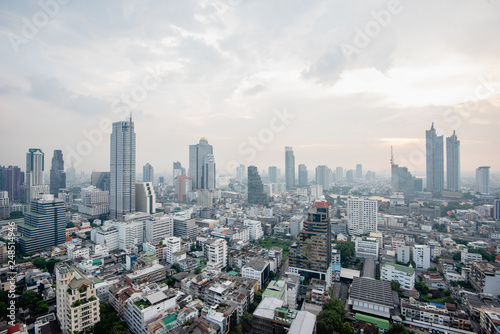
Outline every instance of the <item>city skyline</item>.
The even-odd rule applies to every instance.
[[[158,172],[170,170],[172,161],[188,162],[187,147],[204,135],[216,149],[218,171],[232,171],[233,162],[263,168],[273,164],[283,169],[282,152],[284,146],[293,146],[297,164],[339,166],[351,170],[359,162],[368,170],[389,170],[388,161],[390,145],[396,147],[396,162],[412,171],[425,171],[425,141],[420,134],[434,121],[438,134],[448,136],[455,130],[461,142],[462,171],[473,171],[480,165],[490,165],[493,173],[500,169],[500,158],[492,154],[499,139],[499,72],[496,35],[487,44],[482,40],[500,25],[497,19],[498,6],[490,2],[467,3],[446,1],[441,4],[443,10],[454,15],[440,17],[431,2],[404,2],[365,47],[356,47],[356,32],[375,20],[376,13],[388,10],[385,1],[364,4],[312,1],[302,5],[285,6],[258,1],[219,1],[176,4],[174,15],[170,4],[138,5],[131,2],[100,4],[91,1],[85,5],[74,2],[63,4],[33,36],[23,36],[23,18],[30,21],[36,13],[45,11],[36,3],[4,2],[1,9],[7,19],[2,21],[0,67],[3,79],[0,85],[1,125],[2,139],[17,138],[1,150],[4,163],[23,167],[23,152],[32,147],[39,147],[45,152],[62,149],[67,167],[74,161],[76,170],[105,170],[109,163],[108,147],[111,122],[122,121],[132,111],[137,125],[137,165],[151,163]],[[357,48],[351,58],[345,51],[347,45]],[[16,136],[17,127],[24,119],[22,136]],[[75,160],[72,150],[85,152]],[[262,138],[254,146],[251,138]],[[279,20],[269,13],[280,12]],[[147,20],[147,25],[134,25]]]

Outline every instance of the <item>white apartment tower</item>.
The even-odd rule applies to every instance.
[[[82,273],[74,267],[70,267],[66,264],[60,263],[55,266],[56,274],[56,289],[57,311],[57,316],[64,334],[71,333],[82,332],[88,329],[95,324],[100,321],[99,304],[94,283],[90,280]]]
[[[415,262],[416,266],[417,269],[421,269],[426,270],[430,267],[430,262],[431,256],[430,247],[427,245],[415,245],[413,249],[413,261]]]
[[[359,198],[349,198],[347,203],[348,207],[348,229],[350,235],[354,235],[365,234],[371,232],[377,232],[377,215],[378,209],[376,200],[367,199]]]
[[[180,251],[181,249],[181,239],[177,237],[167,237],[169,238],[165,238],[164,243],[165,247],[164,248],[164,259],[165,257],[167,263],[171,264],[175,264],[174,263],[173,257],[174,258],[173,254]]]
[[[221,270],[227,266],[227,253],[228,251],[227,242],[225,239],[216,238],[212,239],[209,239],[205,242],[204,247],[204,256],[207,260],[207,267],[210,269]]]

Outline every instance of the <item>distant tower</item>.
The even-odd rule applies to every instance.
[[[54,150],[54,151],[50,173],[50,193],[54,195],[58,194],[60,189],[66,188],[66,175],[64,171],[64,165],[63,154],[61,150]]]
[[[331,181],[330,177],[331,173],[329,168],[325,165],[320,165],[316,167],[316,183],[317,185],[321,185],[324,190],[329,190],[331,187]]]
[[[447,172],[447,189],[451,191],[459,191],[460,187],[460,142],[457,137],[454,131],[452,136],[446,138],[446,146],[447,166],[446,164]]]
[[[476,191],[480,192],[482,194],[489,194],[489,172],[490,166],[481,166],[476,169]]]
[[[267,202],[267,197],[264,192],[263,184],[260,176],[259,176],[257,167],[253,166],[248,166],[248,204],[265,205]]]
[[[181,162],[178,161],[173,163],[173,179],[176,180],[174,179],[178,176],[186,176],[186,172],[185,168],[182,167]]]
[[[152,165],[148,163],[146,163],[143,167],[143,182],[149,182],[153,184],[154,184],[154,169]]]
[[[110,173],[110,215],[112,219],[121,219],[124,214],[130,213],[135,211],[135,178],[136,170],[135,166],[136,154],[136,135],[134,131],[134,124],[131,117],[126,121],[122,121],[113,123],[111,138]]]
[[[362,179],[363,177],[362,164],[357,164],[356,167],[356,171],[355,178],[358,179]]]
[[[426,131],[426,171],[427,187],[427,191],[435,193],[440,193],[444,188],[444,165],[443,142],[443,136],[437,136],[436,131],[434,127],[434,123],[432,123],[431,129]]]
[[[189,177],[191,177],[193,184],[193,189],[215,189],[216,168],[214,158],[212,145],[209,145],[207,139],[204,137],[200,139],[198,144],[189,146]]]
[[[19,167],[15,166],[10,166],[3,169],[3,190],[8,192],[9,202],[19,203],[21,200],[21,171]]]
[[[278,172],[278,168],[275,166],[272,166],[268,167],[268,172],[269,182],[271,183],[275,183],[277,182]]]
[[[41,149],[35,148],[31,148],[27,154],[26,159],[26,178],[31,177],[30,184],[32,186],[40,185],[44,184],[44,154]]]
[[[243,182],[243,181],[246,177],[246,170],[245,165],[241,164],[237,167],[236,172],[236,178],[238,182]]]
[[[300,164],[298,167],[298,186],[302,188],[307,187],[308,185],[308,173],[307,168],[305,164]]]
[[[285,171],[286,187],[287,189],[294,188],[295,186],[295,160],[292,147],[285,147]]]

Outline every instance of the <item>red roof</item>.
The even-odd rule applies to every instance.
[[[13,326],[9,326],[7,329],[7,332],[8,334],[15,333],[20,331],[20,324],[17,324]]]
[[[72,237],[66,236],[66,242],[69,242],[73,240]]]
[[[500,261],[500,254],[498,255],[497,255],[495,259],[498,261]]]
[[[316,201],[318,202],[314,202],[313,206],[316,207],[321,207],[326,208],[324,207],[328,207],[331,205],[326,201]]]

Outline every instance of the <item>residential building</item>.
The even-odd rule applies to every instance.
[[[472,262],[469,277],[469,281],[474,289],[479,293],[488,294],[495,296],[500,295],[500,264],[496,262]]]
[[[451,304],[448,304],[443,308],[428,303],[424,303],[412,300],[401,299],[401,313],[408,321],[414,321],[414,320],[425,323],[433,327],[436,325],[445,326],[439,329],[445,329],[454,333],[453,328],[465,331],[470,331],[472,328],[469,316],[463,311],[457,310],[455,305]]]
[[[461,176],[460,175],[460,142],[457,138],[455,131],[454,131],[452,136],[446,138],[446,163],[447,183],[446,188],[450,191],[459,191],[460,189]]]
[[[215,189],[216,167],[214,158],[212,145],[209,145],[207,139],[204,137],[200,139],[198,144],[189,146],[189,175],[193,182],[193,189]]]
[[[356,167],[355,178],[358,179],[363,179],[363,177],[362,164],[357,164]]]
[[[204,256],[207,260],[207,268],[221,271],[223,268],[227,267],[228,259],[228,252],[227,241],[223,239],[217,238],[211,238],[206,240],[204,244]]]
[[[435,259],[436,257],[440,257],[442,252],[441,244],[438,241],[430,240],[428,241],[427,242],[428,247],[429,245],[430,251],[431,259]]]
[[[174,229],[173,224],[173,217],[165,215],[161,217],[155,217],[145,221],[144,223],[145,227],[145,233],[144,237],[145,241],[150,242],[158,241],[174,235],[173,233]]]
[[[143,182],[148,182],[154,185],[154,169],[152,165],[148,163],[146,163],[143,167]]]
[[[443,142],[443,136],[437,136],[436,131],[434,127],[434,123],[432,123],[431,129],[426,131],[426,180],[427,184],[426,188],[428,192],[439,193],[444,190],[444,165]]]
[[[64,171],[64,164],[63,155],[61,150],[54,150],[50,172],[50,193],[54,195],[58,194],[60,189],[66,188],[66,175]]]
[[[143,227],[143,223],[135,221],[123,222],[106,221],[103,225],[114,227],[118,230],[118,248],[124,250],[130,249],[138,244],[143,242],[144,238]]]
[[[259,281],[259,289],[262,289],[269,280],[270,278],[270,262],[262,259],[254,259],[249,262],[243,266],[241,273],[242,273],[242,277],[247,278],[254,279]]]
[[[244,226],[247,226],[249,229],[249,235],[250,241],[254,241],[259,239],[263,237],[264,233],[263,234],[262,224],[260,221],[245,219],[244,222]]]
[[[25,213],[24,218],[24,223],[18,224],[17,229],[19,236],[19,240],[20,252],[23,254],[36,252],[47,248],[56,246],[65,243],[66,217],[64,204],[63,200],[55,199],[53,195],[43,195],[41,200],[32,201],[30,212]]]
[[[295,237],[298,236],[298,235],[303,228],[305,217],[301,215],[294,215],[290,220],[290,234]]]
[[[164,257],[167,263],[171,264],[175,263],[173,254],[180,251],[181,249],[181,239],[177,237],[169,237],[164,239],[163,244],[164,242]]]
[[[175,193],[176,199],[180,202],[187,202],[188,200],[188,196],[187,198],[188,193],[192,192],[193,187],[193,183],[191,178],[186,176],[179,175],[175,177],[174,181]]]
[[[177,237],[191,239],[196,237],[196,224],[195,219],[189,218],[178,217],[174,217],[173,226],[174,226],[174,230],[173,235]]]
[[[396,251],[397,255],[397,261],[401,262],[406,264],[410,262],[410,247],[408,246],[398,246]]]
[[[490,166],[481,166],[476,169],[476,191],[480,192],[482,194],[489,194],[489,172]]]
[[[104,226],[100,227],[96,227],[91,230],[91,239],[94,243],[99,244],[103,244],[111,251],[119,249],[119,232],[118,228],[110,226]]]
[[[135,179],[136,175],[135,171],[136,149],[136,136],[134,130],[134,124],[131,116],[128,120],[113,123],[112,127],[110,157],[110,217],[113,219],[123,220],[124,214],[135,212],[136,199],[135,198]]]
[[[377,232],[377,214],[378,212],[377,201],[375,200],[360,198],[348,198],[347,204],[348,210],[348,225],[349,235],[355,235],[364,234],[372,232]]]
[[[89,329],[95,324],[100,321],[99,304],[94,283],[89,279],[75,267],[70,267],[64,263],[58,263],[55,268],[56,276],[56,290],[57,314],[63,333],[71,333],[82,332]]]
[[[156,212],[156,197],[152,182],[135,182],[136,209],[137,211],[152,214]]]
[[[427,245],[415,245],[413,248],[413,261],[414,261],[416,265],[416,269],[420,269],[427,270],[430,266],[430,261],[431,257],[430,252],[430,247]]]
[[[298,236],[298,240],[290,247],[289,266],[289,271],[298,274],[307,278],[317,278],[326,281],[329,285],[331,281],[331,226],[329,214],[330,205],[325,199],[314,202],[308,212],[308,218],[304,223],[304,227]]]
[[[268,174],[269,182],[272,183],[277,183],[278,175],[278,168],[275,166],[271,166],[269,167],[268,168]]]
[[[96,217],[103,214],[108,214],[110,211],[110,206],[109,191],[104,191],[99,189],[94,186],[89,186],[81,189],[81,204],[78,205],[78,211],[81,213]]]
[[[415,285],[415,270],[414,268],[392,263],[388,262],[382,265],[381,273],[381,277],[380,275],[381,280],[388,281],[397,281],[402,289],[408,290],[412,290]]]
[[[368,237],[355,237],[355,256],[359,258],[367,258],[378,259],[379,253],[380,244],[378,238]]]
[[[323,187],[321,188],[327,190],[331,188],[331,180],[330,175],[331,177],[331,172],[327,165],[320,165],[316,167],[316,185],[321,186]]]
[[[482,308],[480,315],[480,324],[481,328],[484,333],[493,334],[498,334],[500,331],[500,309]]]
[[[291,147],[285,147],[285,173],[286,187],[287,189],[294,188],[295,186],[295,158],[293,152],[293,148]]]

